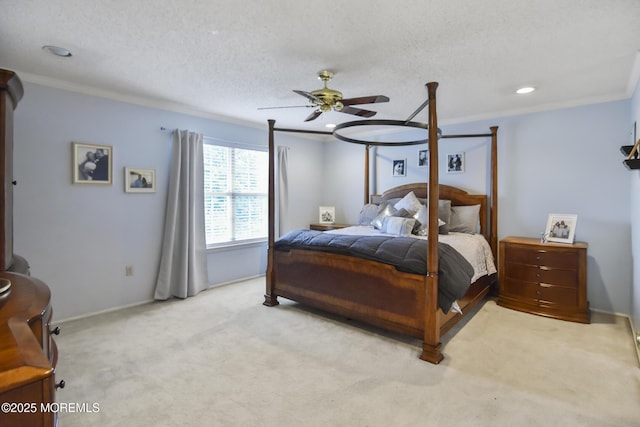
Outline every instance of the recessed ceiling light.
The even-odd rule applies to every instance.
[[[518,94],[527,94],[535,91],[536,89],[533,87],[523,87],[516,90],[517,95]]]
[[[328,123],[330,124],[325,124],[325,127],[330,128],[335,128],[336,126],[336,124],[334,124]]]
[[[67,49],[60,47],[48,45],[46,45],[42,47],[43,50],[57,56],[62,57],[70,57],[72,56],[71,52]]]

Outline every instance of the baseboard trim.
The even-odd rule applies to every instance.
[[[146,300],[126,305],[113,307],[99,311],[87,313],[81,315],[54,321],[53,324],[60,325],[69,322],[82,319],[126,309],[148,304],[157,301],[153,299]],[[224,286],[265,276],[265,274],[261,274],[257,275],[249,276],[243,278],[235,279],[230,281],[213,284],[210,284],[203,292],[217,287]]]
[[[73,321],[83,319],[116,311],[148,304],[153,302],[156,300],[150,299],[130,304],[119,306],[113,307],[106,309],[94,312],[86,313],[81,315],[63,319],[52,322],[58,325]]]

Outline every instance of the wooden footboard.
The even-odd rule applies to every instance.
[[[445,315],[438,307],[436,298],[429,298],[428,280],[425,276],[401,272],[390,265],[343,255],[302,250],[273,251],[273,273],[267,278],[268,284],[264,304],[271,306],[277,304],[277,297],[283,297],[303,304],[391,331],[423,340],[423,350],[422,359],[435,363],[442,360],[439,338],[458,322],[463,317],[454,312]],[[489,292],[491,280],[486,278],[473,284],[459,304],[465,314]],[[433,342],[427,342],[426,335],[433,336]]]

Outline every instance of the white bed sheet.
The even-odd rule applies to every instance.
[[[439,234],[439,241],[448,244],[458,251],[470,264],[473,268],[474,272],[471,283],[475,282],[480,277],[496,273],[496,269],[493,255],[489,244],[482,234],[471,234],[465,233],[451,232],[445,235]],[[327,231],[327,233],[357,235],[368,235],[377,236],[384,235],[393,236],[382,232],[372,226],[351,226],[345,228]],[[411,237],[427,240],[427,237],[411,235]]]

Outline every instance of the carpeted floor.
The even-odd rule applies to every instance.
[[[193,298],[154,303],[63,323],[61,335],[56,338],[60,352],[57,379],[64,379],[67,387],[58,391],[57,402],[74,403],[78,412],[60,411],[60,426],[199,426],[546,426],[640,426],[640,373],[627,319],[593,312],[591,324],[586,325],[549,319],[509,310],[488,301],[460,328],[456,328],[443,339],[445,360],[437,366],[419,360],[420,342],[320,314],[282,299],[280,307],[263,307],[264,279],[260,278],[208,290]]]

